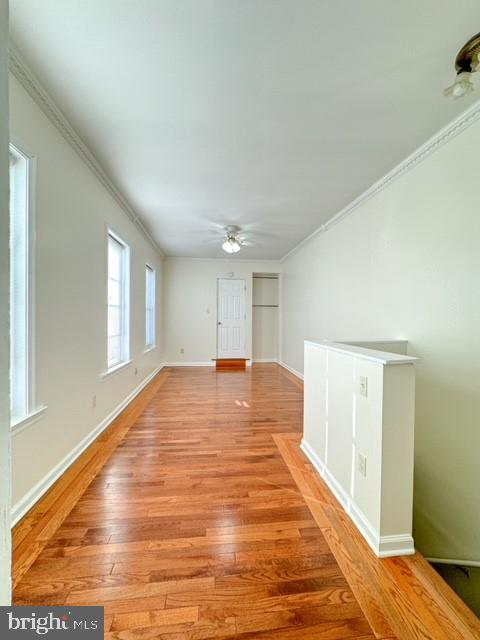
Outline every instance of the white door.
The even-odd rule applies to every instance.
[[[218,298],[217,321],[217,358],[244,358],[245,356],[245,280],[235,279],[218,279]]]

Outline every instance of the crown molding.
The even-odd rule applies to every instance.
[[[434,135],[416,150],[370,187],[345,207],[331,217],[281,258],[281,263],[302,248],[319,235],[327,231],[333,226],[346,218],[361,205],[388,187],[396,180],[414,168],[451,140],[480,119],[480,99]]]
[[[124,212],[159,254],[164,258],[164,253],[148,231],[141,220],[127,200],[106,172],[77,132],[57,105],[54,100],[30,68],[16,47],[10,41],[9,54],[9,70],[15,77],[65,139],[72,147],[116,201]]]
[[[170,256],[168,255],[164,257],[168,261],[180,261],[203,262],[219,262],[231,264],[240,264],[255,263],[270,264],[278,266],[281,264],[281,259],[266,259],[244,258],[237,258],[199,257],[177,256]]]

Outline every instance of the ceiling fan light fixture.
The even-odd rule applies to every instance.
[[[451,86],[444,90],[444,94],[447,96],[451,96],[455,99],[462,97],[474,91],[474,85],[471,78],[472,72],[462,71],[457,76],[456,80]]]
[[[457,72],[457,76],[455,81],[451,86],[444,90],[444,95],[451,96],[456,99],[471,93],[475,87],[472,78],[473,73],[480,72],[480,33],[474,36],[462,47],[457,55],[455,62],[455,68]]]
[[[239,252],[241,248],[241,246],[238,241],[234,237],[228,236],[225,240],[222,245],[222,249],[226,252],[230,254],[233,254]]]

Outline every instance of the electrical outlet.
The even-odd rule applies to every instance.
[[[365,455],[361,453],[358,453],[358,470],[361,475],[365,477],[366,477],[367,473],[367,459]]]
[[[180,348],[180,354],[184,354],[185,351],[184,348]]]
[[[138,369],[136,366],[134,370],[134,375],[137,376],[138,374]]]
[[[368,397],[368,378],[365,376],[360,376],[359,379],[359,393],[361,396]]]
[[[93,395],[92,398],[92,408],[95,408],[97,403],[97,399],[96,395]]]

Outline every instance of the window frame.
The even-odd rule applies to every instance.
[[[156,347],[156,319],[157,315],[156,294],[156,270],[147,262],[145,265],[145,352],[152,350]],[[150,322],[151,334],[149,336],[149,324]]]
[[[35,421],[42,416],[47,407],[36,405],[36,385],[35,374],[36,370],[35,319],[35,248],[36,244],[35,231],[36,160],[35,156],[30,153],[22,143],[12,140],[9,145],[9,187],[11,191],[12,183],[10,158],[12,157],[24,164],[25,178],[25,192],[22,198],[24,202],[24,241],[25,253],[23,266],[24,282],[24,335],[25,349],[23,383],[26,389],[24,405],[24,411],[16,417],[13,404],[15,383],[13,379],[12,354],[10,358],[10,383],[11,387],[10,412],[10,425],[12,432],[17,432]],[[13,343],[13,337],[12,330],[14,323],[12,312],[14,308],[11,291],[9,300],[10,308],[9,316],[11,325],[10,336],[11,346]],[[13,271],[12,266],[14,253],[11,244],[13,238],[10,234],[10,269],[10,284],[12,285]],[[12,211],[10,210],[10,226],[12,223]],[[11,199],[8,207],[11,209]]]
[[[120,235],[109,226],[107,226],[106,241],[106,293],[105,354],[106,370],[103,376],[108,375],[117,371],[128,365],[132,362],[131,353],[131,248]],[[110,238],[118,243],[122,248],[121,281],[120,279],[122,301],[121,304],[121,321],[122,331],[120,335],[121,341],[121,350],[120,359],[114,363],[109,364],[109,294],[108,290],[110,277],[109,265]]]

